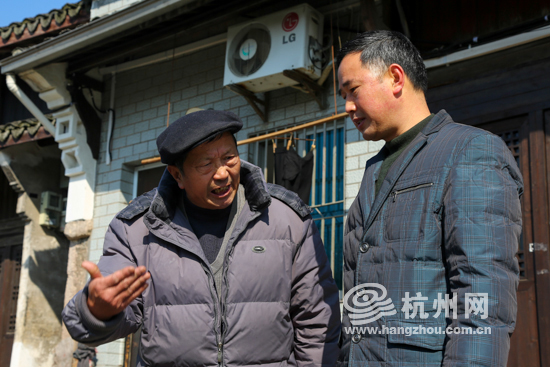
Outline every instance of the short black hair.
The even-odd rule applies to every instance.
[[[189,154],[192,149],[189,150],[184,152],[181,156],[177,158],[174,164],[178,169],[182,175],[184,175],[183,166],[183,165]],[[221,132],[223,133],[216,134],[209,138],[201,144],[209,143],[217,140],[221,138],[226,132]],[[230,134],[235,143],[236,148],[237,146],[237,141],[234,134]]]
[[[401,66],[413,85],[414,89],[426,92],[428,88],[428,78],[426,68],[420,53],[407,37],[397,31],[376,30],[374,31],[368,31],[357,35],[357,37],[345,43],[338,53],[337,58],[337,65],[339,66],[344,57],[350,54],[357,53],[361,53],[360,58],[363,65],[379,75],[381,77],[391,64],[397,64]]]

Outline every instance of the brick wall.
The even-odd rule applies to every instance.
[[[102,253],[103,239],[109,223],[117,212],[125,207],[132,198],[134,170],[140,163],[141,159],[157,156],[156,137],[166,128],[168,100],[171,102],[170,122],[176,121],[190,107],[212,108],[232,111],[241,117],[245,126],[237,135],[237,141],[247,138],[252,134],[275,128],[306,122],[329,116],[335,111],[331,76],[325,83],[328,108],[321,111],[313,98],[306,94],[291,88],[286,88],[269,92],[269,123],[263,123],[243,97],[237,95],[223,87],[225,44],[214,47],[170,61],[116,74],[115,100],[116,120],[112,143],[112,161],[110,165],[105,164],[108,116],[104,116],[102,130],[102,143],[98,165],[94,219],[91,245],[90,260],[97,263]],[[346,180],[345,186],[346,208],[350,205],[358,190],[365,162],[381,145],[377,143],[364,142],[350,120],[346,118]],[[98,348],[98,367],[113,367],[122,365],[123,341],[118,341]],[[338,112],[344,112],[343,99],[337,96]],[[241,156],[246,159],[248,151],[248,146],[239,146]],[[104,106],[109,106],[110,90],[104,93]],[[105,85],[110,87],[111,83],[107,77]]]
[[[369,141],[359,140],[361,141],[347,142],[346,147],[345,160],[346,158],[345,167],[346,176],[345,181],[345,207],[346,211],[349,209],[355,198],[357,196],[367,160],[371,158],[383,147],[385,143],[383,140],[377,141]]]

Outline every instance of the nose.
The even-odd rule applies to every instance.
[[[222,164],[217,169],[213,177],[213,179],[219,181],[226,180],[228,177],[229,176],[228,171],[226,166]]]
[[[355,112],[356,108],[355,104],[352,100],[348,98],[345,103],[345,110],[348,114],[352,114],[350,113]]]

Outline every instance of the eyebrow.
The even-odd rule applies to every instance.
[[[225,156],[229,154],[232,154],[232,148],[228,148],[227,150],[220,154],[221,157]],[[212,156],[208,155],[210,156],[204,156],[197,161],[203,161],[210,160],[216,157]]]
[[[345,88],[346,87],[352,82],[349,80],[345,82],[342,84]],[[338,93],[341,97],[342,95],[342,91],[339,87],[338,92]]]

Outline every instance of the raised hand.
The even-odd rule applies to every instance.
[[[81,266],[90,273],[91,279],[88,288],[88,297],[87,304],[90,311],[97,319],[105,321],[121,312],[138,296],[148,287],[146,281],[150,278],[150,274],[143,265],[136,268],[131,266],[117,271],[109,276],[103,277],[96,264],[89,261],[84,261]]]

